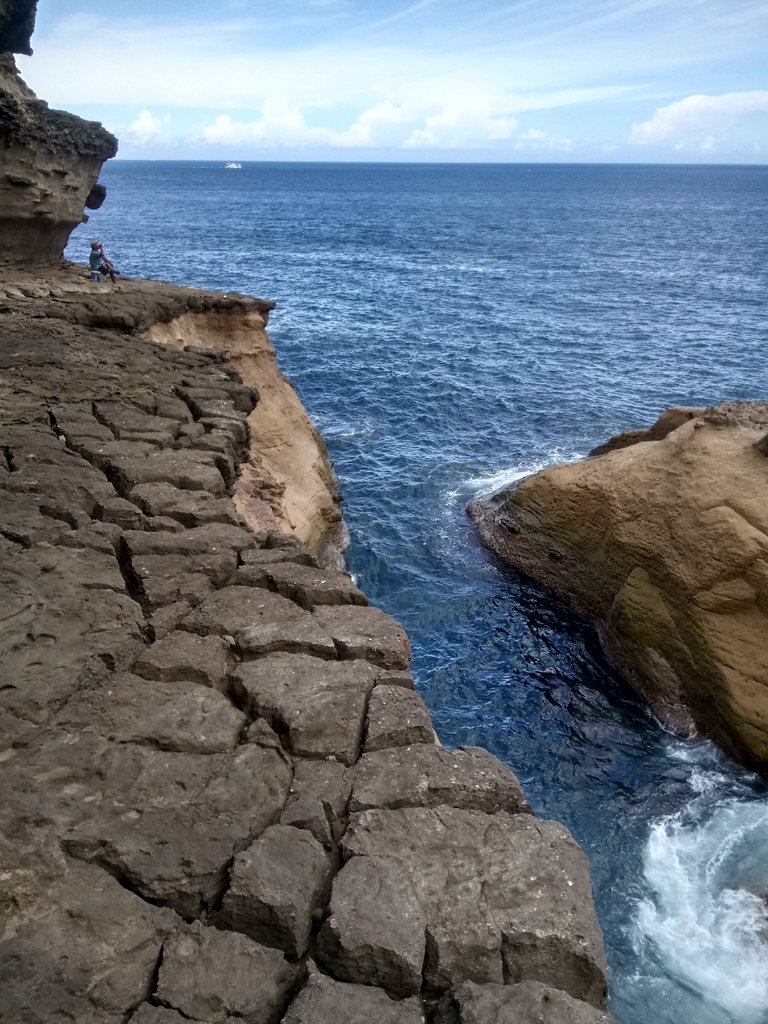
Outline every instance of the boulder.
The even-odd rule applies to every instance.
[[[409,871],[403,865],[384,858],[353,857],[334,880],[330,916],[326,921],[319,936],[318,955],[322,964],[341,980],[385,988],[391,995],[402,998],[420,993],[426,946],[425,932],[427,919]]]
[[[209,553],[188,556],[175,554],[161,555],[134,555],[130,560],[131,569],[143,604],[150,610],[185,599],[193,603],[201,600],[217,586],[221,586],[229,580],[237,565],[237,555],[235,551],[224,550]]]
[[[336,761],[326,760],[322,761],[297,759],[294,763],[294,775],[288,800],[280,819],[281,823],[308,830],[327,851],[335,851],[347,825],[347,817],[353,770]]]
[[[282,626],[295,620],[310,621],[309,614],[291,601],[271,592],[240,586],[227,586],[205,598],[198,607],[181,621],[181,628],[202,635],[212,635],[229,636],[251,627],[278,623]]]
[[[422,743],[436,743],[436,738],[429,713],[421,697],[412,690],[399,685],[377,685],[371,695],[368,708],[366,728],[365,751],[369,752],[393,746],[405,746]]]
[[[292,754],[302,757],[334,757],[346,764],[354,763],[360,751],[368,697],[377,679],[377,667],[365,662],[332,662],[301,654],[272,654],[251,662],[242,663],[232,674],[232,693],[239,706],[248,708],[251,714],[264,716],[281,736]],[[281,601],[286,600],[265,592],[266,596]]]
[[[148,515],[169,517],[189,528],[215,523],[221,523],[234,526],[238,525],[238,517],[231,502],[227,499],[217,498],[203,491],[194,491],[184,490],[164,482],[138,484],[131,491],[128,497]]]
[[[325,605],[352,605],[367,606],[368,600],[346,573],[330,569],[317,568],[286,561],[263,566],[271,588],[310,611],[317,607]]]
[[[141,532],[125,532],[124,539],[127,551],[133,557],[144,555],[174,555],[183,556],[216,554],[222,552],[239,552],[254,546],[256,542],[253,535],[241,527],[217,523],[213,523],[184,530],[172,535]]]
[[[595,622],[607,653],[668,726],[686,734],[698,728],[743,762],[758,768],[768,765],[768,520],[764,456],[756,445],[768,427],[768,404],[756,402],[668,412],[665,424],[648,437],[577,463],[552,467],[469,505],[483,541],[508,564],[548,586]]]
[[[375,807],[381,808],[430,807],[444,805],[471,810],[480,810],[490,814],[502,811],[513,813],[532,813],[516,776],[491,754],[481,748],[465,748],[449,749],[431,743],[405,747],[394,747],[365,753],[354,769],[350,811],[360,811]]]
[[[352,815],[341,849],[347,861],[334,881],[329,915],[318,938],[319,962],[344,981],[383,986],[396,997],[417,993],[423,983],[436,995],[465,981],[484,983],[541,981],[602,1009],[606,998],[605,962],[600,930],[596,919],[586,858],[564,827],[552,822],[541,822],[530,814],[486,813],[445,807],[372,810]]]
[[[464,982],[440,1001],[433,1024],[613,1024],[610,1015],[555,988],[536,982],[527,982],[510,985],[487,984],[481,985],[471,982]]]
[[[92,732],[114,742],[147,744],[160,750],[202,754],[222,753],[234,750],[247,720],[222,694],[187,680],[164,681],[161,685],[127,673],[114,673],[105,684],[79,691],[53,720],[57,728],[75,733]]]
[[[408,668],[411,658],[410,644],[402,626],[379,609],[352,605],[339,607],[318,606],[313,613],[318,623],[334,640],[340,659],[366,659],[386,669],[403,670]]]
[[[184,1018],[211,1024],[226,1024],[232,1018],[247,1024],[271,1024],[278,1016],[299,976],[299,968],[288,963],[280,952],[259,945],[243,935],[205,927],[197,922],[178,930],[165,944],[158,977],[157,997],[165,1005],[179,1011]]]
[[[387,993],[372,987],[338,982],[314,969],[310,969],[309,977],[304,987],[292,1003],[280,1024],[359,1024],[424,1024],[425,1018],[423,1006],[418,998],[399,1000],[392,999]]]
[[[240,932],[265,945],[274,946],[293,956],[302,956],[307,950],[313,925],[313,914],[323,908],[331,882],[331,863],[319,842],[306,830],[279,824],[266,829],[250,847],[235,856],[232,868],[230,886],[224,896],[220,913],[216,917],[217,925]]]
[[[268,622],[261,625],[251,625],[236,632],[237,647],[245,659],[279,652],[310,655],[328,660],[335,660],[337,656],[336,646],[331,638],[315,621],[310,615],[305,618]],[[235,578],[239,578],[240,570]]]
[[[221,898],[233,854],[276,820],[287,798],[292,773],[279,752],[248,743],[227,754],[197,755],[162,751],[129,744],[105,753],[100,805],[92,815],[67,833],[63,843],[70,854],[105,866],[148,900],[172,907],[185,917],[194,917]]]
[[[223,638],[216,636],[201,636],[180,630],[174,630],[144,649],[134,664],[134,671],[146,679],[164,683],[187,680],[225,692],[230,658],[230,647]]]

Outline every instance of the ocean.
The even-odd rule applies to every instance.
[[[245,164],[237,171],[218,163],[115,161],[101,175],[110,192],[105,206],[74,234],[66,255],[85,262],[89,239],[98,237],[122,273],[277,299],[270,326],[281,364],[326,439],[341,479],[351,539],[347,565],[370,599],[404,624],[414,645],[414,674],[445,745],[482,744],[517,772],[538,814],[565,822],[589,856],[598,911],[605,935],[616,1024],[765,1024],[768,1020],[768,918],[758,894],[768,891],[768,784],[729,761],[708,742],[680,740],[665,732],[603,657],[593,630],[545,591],[505,569],[482,549],[464,512],[468,499],[554,462],[578,458],[616,432],[650,424],[668,405],[765,398],[768,385],[768,168],[715,166]]]

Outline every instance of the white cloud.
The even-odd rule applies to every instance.
[[[135,121],[128,126],[126,140],[129,144],[141,147],[160,140],[163,135],[164,125],[170,120],[167,116],[162,119],[152,114],[149,110],[143,109]]]
[[[423,127],[415,130],[403,141],[403,147],[413,149],[440,149],[473,148],[510,139],[517,125],[517,120],[508,116],[494,114],[488,108],[478,104],[451,104],[425,118]]]
[[[219,115],[212,124],[205,127],[201,134],[204,141],[213,145],[243,145],[264,148],[284,148],[328,146],[338,148],[363,147],[370,144],[371,137],[370,126],[357,122],[346,131],[338,132],[322,127],[314,127],[308,124],[302,111],[282,97],[270,97],[264,102],[260,118],[253,121],[238,121],[226,114]]]
[[[720,95],[694,95],[657,109],[649,120],[632,126],[630,142],[640,145],[656,145],[667,146],[677,149],[694,149],[705,153],[714,151],[717,138],[735,124],[740,118],[753,113],[768,113],[768,89],[755,91],[733,92]]]
[[[210,145],[240,145],[264,148],[368,148],[374,146],[389,148],[422,149],[473,148],[510,140],[517,125],[516,119],[494,112],[492,99],[445,106],[438,110],[419,108],[412,104],[381,103],[364,110],[349,127],[339,130],[309,124],[302,109],[282,97],[269,97],[262,106],[260,117],[252,121],[237,120],[228,114],[221,114],[202,130],[201,138]],[[534,133],[527,137],[539,142]]]
[[[498,100],[477,97],[464,103],[424,109],[411,104],[380,103],[366,109],[347,127],[336,130],[310,124],[303,110],[282,97],[270,97],[263,105],[259,117],[254,120],[238,120],[227,114],[220,114],[199,132],[198,139],[211,146],[254,147],[261,149],[302,148],[363,149],[377,147],[384,149],[429,150],[496,148],[502,143],[506,149],[531,152],[552,151],[566,152],[572,148],[572,140],[552,136],[547,132],[532,128],[516,135],[518,120],[498,110]]]
[[[461,102],[466,93],[509,97],[517,106],[507,105],[508,111],[585,103],[625,95],[637,88],[623,84],[605,85],[606,78],[618,70],[601,63],[601,83],[582,79],[593,79],[594,59],[580,53],[570,58],[568,67],[558,53],[535,54],[501,45],[461,51],[431,48],[410,37],[395,45],[369,39],[358,41],[342,39],[326,46],[313,46],[298,38],[290,48],[268,48],[263,38],[252,40],[247,30],[231,23],[178,25],[170,35],[136,21],[114,24],[99,19],[86,33],[79,17],[61,20],[54,34],[36,40],[35,58],[19,60],[30,86],[52,103],[67,108],[93,104],[93,66],[110,68],[98,89],[100,105],[151,107],[161,95],[165,108],[203,109],[234,114],[259,109],[268,97],[278,94],[300,108],[328,109],[349,103],[352,96],[362,106],[418,107],[432,111]]]
[[[554,137],[547,132],[536,129],[530,129],[515,138],[513,148],[519,152],[550,152],[567,153],[573,149],[573,139]]]
[[[605,152],[609,144],[627,153],[627,125],[634,121],[632,143],[706,154],[714,148],[731,158],[752,154],[758,133],[742,131],[735,148],[725,149],[724,129],[734,114],[727,98],[765,95],[745,92],[685,99],[641,120],[677,90],[713,92],[712,82],[764,85],[760,45],[768,19],[767,0],[528,0],[502,0],[497,4],[434,0],[388,0],[387,4],[366,5],[354,0],[295,0],[275,6],[228,0],[219,5],[192,4],[186,18],[179,20],[176,0],[147,16],[148,0],[122,6],[121,11],[85,10],[85,0],[41,0],[33,59],[19,58],[24,78],[49,103],[105,122],[130,147],[195,153],[212,145],[248,144],[258,148],[321,147],[393,151],[406,145],[404,156],[438,158],[449,148],[483,149],[495,159],[501,152],[567,150],[572,135],[574,152]],[[515,119],[552,130],[552,138],[521,134]],[[172,126],[152,114],[161,104],[173,117]],[[94,95],[94,67],[105,69]],[[700,104],[701,123],[691,123],[696,101]],[[310,13],[312,24],[297,24]]]

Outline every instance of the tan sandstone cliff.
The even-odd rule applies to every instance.
[[[117,140],[98,123],[87,121],[68,113],[51,109],[30,90],[18,75],[13,53],[31,53],[30,38],[34,25],[36,4],[30,0],[0,0],[0,265],[25,266],[43,266],[60,257],[72,231],[84,218],[84,208],[97,209],[107,193],[104,187],[96,184],[103,162],[116,154]]]
[[[234,497],[237,509],[254,529],[281,529],[293,534],[327,564],[339,564],[348,538],[339,508],[341,493],[332,462],[322,439],[293,388],[279,370],[274,349],[265,329],[270,309],[264,303],[258,308],[238,307],[202,312],[191,312],[151,326],[147,334],[152,340],[181,349],[188,345],[225,352],[229,363],[236,368],[244,383],[257,389],[261,400],[247,419],[252,439],[250,460],[242,466]]]
[[[621,435],[581,462],[549,468],[511,487],[473,502],[469,510],[485,543],[508,564],[550,587],[596,623],[608,655],[645,696],[663,721],[680,731],[701,730],[746,763],[763,768],[768,764],[768,461],[761,444],[768,428],[768,405],[761,403],[724,404],[717,408],[669,410],[650,430]]]

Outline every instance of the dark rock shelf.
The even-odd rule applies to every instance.
[[[4,298],[9,313],[0,332],[0,543],[2,678],[0,693],[0,862],[4,880],[0,983],[3,1021],[160,1024],[183,1021],[318,1024],[333,1022],[605,1022],[606,972],[585,857],[562,826],[534,818],[514,775],[484,750],[441,748],[408,669],[411,649],[402,627],[368,602],[345,572],[325,568],[290,535],[248,529],[231,500],[233,485],[250,445],[247,415],[258,398],[217,355],[165,348],[121,327],[107,327],[110,297],[90,298],[90,313],[34,291]]]

